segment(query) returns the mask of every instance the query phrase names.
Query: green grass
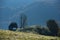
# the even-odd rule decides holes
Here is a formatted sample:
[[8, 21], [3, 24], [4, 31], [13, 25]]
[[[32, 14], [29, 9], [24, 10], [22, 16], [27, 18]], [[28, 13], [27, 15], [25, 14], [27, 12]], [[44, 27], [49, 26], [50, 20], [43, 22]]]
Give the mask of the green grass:
[[0, 40], [60, 40], [60, 37], [47, 36], [37, 34], [29, 33], [21, 32], [17, 32], [6, 30], [0, 30]]

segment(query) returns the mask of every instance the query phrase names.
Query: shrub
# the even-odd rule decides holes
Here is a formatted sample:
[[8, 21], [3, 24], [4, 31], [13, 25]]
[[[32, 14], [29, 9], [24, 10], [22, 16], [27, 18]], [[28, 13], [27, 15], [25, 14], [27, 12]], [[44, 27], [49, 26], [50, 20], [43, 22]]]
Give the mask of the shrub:
[[8, 29], [13, 31], [17, 31], [16, 30], [18, 27], [16, 22], [12, 22], [9, 26], [9, 28]]

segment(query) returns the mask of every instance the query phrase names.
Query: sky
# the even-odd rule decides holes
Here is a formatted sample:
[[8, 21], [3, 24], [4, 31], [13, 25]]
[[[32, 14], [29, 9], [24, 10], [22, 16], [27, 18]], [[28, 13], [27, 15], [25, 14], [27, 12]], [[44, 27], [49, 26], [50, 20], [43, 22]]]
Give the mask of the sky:
[[19, 19], [21, 14], [23, 13], [24, 14], [27, 16], [27, 22], [29, 26], [34, 25], [39, 25], [46, 26], [46, 21], [50, 19], [52, 19], [56, 20], [59, 25], [60, 25], [60, 0], [0, 0], [0, 29], [8, 29], [8, 27], [11, 22], [15, 22], [19, 25], [17, 26], [20, 26], [20, 19]]

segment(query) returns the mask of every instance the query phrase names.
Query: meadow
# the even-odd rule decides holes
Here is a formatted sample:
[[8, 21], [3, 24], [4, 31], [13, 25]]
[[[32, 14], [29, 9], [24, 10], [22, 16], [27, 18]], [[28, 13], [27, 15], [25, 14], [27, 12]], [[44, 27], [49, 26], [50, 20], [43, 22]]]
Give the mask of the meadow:
[[0, 30], [0, 40], [60, 40], [60, 37], [50, 36], [41, 35], [32, 33], [31, 31], [30, 33], [22, 32], [13, 31], [5, 30]]

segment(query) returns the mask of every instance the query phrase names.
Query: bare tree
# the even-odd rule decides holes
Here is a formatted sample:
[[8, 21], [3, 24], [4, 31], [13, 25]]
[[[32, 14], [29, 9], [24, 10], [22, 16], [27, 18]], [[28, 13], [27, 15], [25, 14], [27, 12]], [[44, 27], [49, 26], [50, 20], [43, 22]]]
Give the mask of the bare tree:
[[25, 28], [25, 27], [27, 23], [27, 16], [25, 14], [21, 14], [20, 19], [21, 17], [21, 22], [20, 20], [21, 25], [20, 28]]

